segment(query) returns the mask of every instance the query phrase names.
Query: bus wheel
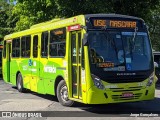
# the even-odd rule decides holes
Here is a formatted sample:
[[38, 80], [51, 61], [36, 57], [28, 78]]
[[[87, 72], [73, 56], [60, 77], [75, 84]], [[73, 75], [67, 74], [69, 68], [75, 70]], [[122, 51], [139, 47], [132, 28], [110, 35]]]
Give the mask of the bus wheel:
[[19, 73], [17, 77], [17, 88], [19, 92], [24, 92], [25, 91], [23, 87], [23, 82], [22, 75]]
[[58, 85], [57, 89], [56, 93], [57, 91], [57, 97], [59, 102], [64, 106], [69, 106], [67, 107], [73, 106], [74, 102], [75, 101], [69, 100], [68, 95], [68, 90], [66, 84], [64, 80], [63, 80], [61, 81], [60, 81]]

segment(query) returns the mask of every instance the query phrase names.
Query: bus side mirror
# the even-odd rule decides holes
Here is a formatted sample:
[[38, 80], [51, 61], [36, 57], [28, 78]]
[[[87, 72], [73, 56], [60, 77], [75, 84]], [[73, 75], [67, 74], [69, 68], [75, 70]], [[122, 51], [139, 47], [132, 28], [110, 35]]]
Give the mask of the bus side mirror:
[[89, 34], [85, 33], [83, 38], [82, 41], [83, 46], [87, 46], [88, 44], [87, 40], [88, 36], [88, 35]]

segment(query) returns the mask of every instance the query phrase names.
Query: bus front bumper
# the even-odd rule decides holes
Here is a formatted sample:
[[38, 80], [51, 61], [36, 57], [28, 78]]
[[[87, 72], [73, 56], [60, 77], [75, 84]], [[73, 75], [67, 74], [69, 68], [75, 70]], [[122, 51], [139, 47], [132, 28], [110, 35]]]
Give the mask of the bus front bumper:
[[[129, 88], [131, 89], [123, 88], [125, 89], [117, 89], [107, 90], [103, 90], [99, 89], [94, 86], [92, 87], [88, 90], [87, 103], [90, 104], [101, 104], [114, 103], [131, 102], [141, 101], [146, 100], [150, 100], [154, 99], [155, 93], [155, 83], [153, 84], [149, 87], [147, 87], [139, 89], [135, 87], [131, 87], [135, 89], [133, 89]], [[129, 94], [128, 96], [124, 96], [124, 94]], [[132, 86], [132, 84], [129, 85]]]

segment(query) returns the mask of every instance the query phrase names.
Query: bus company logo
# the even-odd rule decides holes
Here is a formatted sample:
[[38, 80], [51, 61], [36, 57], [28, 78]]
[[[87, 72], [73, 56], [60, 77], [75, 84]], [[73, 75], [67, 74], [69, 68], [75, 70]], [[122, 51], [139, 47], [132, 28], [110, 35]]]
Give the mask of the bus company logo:
[[137, 74], [135, 73], [117, 73], [117, 76], [127, 76], [132, 75], [133, 76]]
[[44, 68], [44, 72], [52, 73], [56, 73], [56, 67], [52, 66], [45, 66]]

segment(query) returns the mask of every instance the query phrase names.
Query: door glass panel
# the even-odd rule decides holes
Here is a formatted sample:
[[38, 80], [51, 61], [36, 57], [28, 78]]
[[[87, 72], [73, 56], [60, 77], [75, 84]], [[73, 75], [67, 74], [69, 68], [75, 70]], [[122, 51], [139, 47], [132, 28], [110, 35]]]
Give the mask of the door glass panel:
[[82, 88], [81, 83], [81, 55], [82, 51], [81, 44], [81, 33], [79, 31], [78, 36], [78, 51], [79, 49], [78, 54], [79, 52], [78, 59], [79, 57], [78, 66], [79, 70], [78, 68], [79, 72], [79, 76], [78, 74], [79, 82], [79, 97], [83, 96], [82, 95], [82, 94], [81, 90], [82, 92], [81, 86]]
[[72, 93], [73, 91], [73, 96], [77, 96], [77, 60], [76, 62], [77, 58], [77, 54], [76, 56], [77, 51], [76, 46], [76, 34], [74, 33], [72, 34], [71, 35], [71, 54], [72, 58], [71, 56], [72, 64], [72, 88], [73, 86], [72, 91], [73, 89]]
[[72, 59], [72, 63], [76, 63], [76, 51], [77, 53], [76, 46], [76, 34], [72, 34], [71, 37], [71, 44], [72, 42], [71, 46], [71, 50], [73, 51], [71, 51]]
[[82, 94], [81, 89], [81, 33], [77, 31], [78, 32], [72, 32], [71, 37], [71, 52], [72, 68], [71, 66], [72, 70], [72, 87], [73, 97], [75, 98], [79, 98], [83, 95], [80, 94]]

